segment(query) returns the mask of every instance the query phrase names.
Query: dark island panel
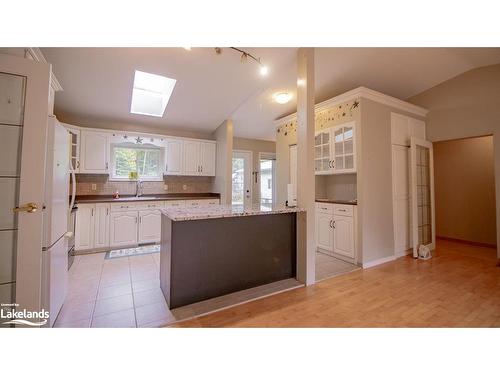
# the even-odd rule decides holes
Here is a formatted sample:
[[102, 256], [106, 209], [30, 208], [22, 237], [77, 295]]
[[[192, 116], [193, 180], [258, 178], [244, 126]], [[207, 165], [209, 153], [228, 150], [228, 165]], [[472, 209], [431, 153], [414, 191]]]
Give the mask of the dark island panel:
[[172, 221], [163, 214], [160, 276], [162, 290], [171, 309], [212, 298], [281, 280], [296, 277], [296, 213], [280, 213], [282, 214], [259, 215], [198, 220]]

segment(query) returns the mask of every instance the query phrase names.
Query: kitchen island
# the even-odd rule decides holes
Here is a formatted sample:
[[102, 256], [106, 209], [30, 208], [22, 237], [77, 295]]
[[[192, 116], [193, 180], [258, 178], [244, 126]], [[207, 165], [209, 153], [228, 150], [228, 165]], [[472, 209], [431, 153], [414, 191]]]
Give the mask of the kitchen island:
[[231, 293], [290, 278], [296, 278], [297, 240], [297, 214], [304, 211], [296, 208], [280, 207], [271, 208], [255, 206], [249, 208], [221, 205], [212, 207], [182, 208], [169, 208], [162, 210], [162, 229], [160, 259], [160, 285], [169, 307], [172, 309]]

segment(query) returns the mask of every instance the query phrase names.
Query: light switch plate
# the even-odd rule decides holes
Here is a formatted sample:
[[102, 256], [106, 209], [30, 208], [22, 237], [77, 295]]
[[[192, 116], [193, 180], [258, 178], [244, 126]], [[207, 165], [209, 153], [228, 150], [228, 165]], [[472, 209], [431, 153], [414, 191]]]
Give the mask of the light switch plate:
[[184, 191], [187, 190], [187, 185], [184, 184], [182, 187]]
[[92, 191], [96, 191], [97, 189], [97, 187], [95, 183], [92, 183], [91, 185], [91, 189]]
[[168, 191], [168, 184], [164, 184], [164, 190], [167, 191]]

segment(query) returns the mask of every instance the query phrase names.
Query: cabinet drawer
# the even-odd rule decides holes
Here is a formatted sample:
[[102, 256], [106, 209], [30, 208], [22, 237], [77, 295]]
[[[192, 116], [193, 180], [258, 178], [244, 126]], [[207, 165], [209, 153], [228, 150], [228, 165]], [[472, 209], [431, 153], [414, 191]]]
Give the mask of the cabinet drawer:
[[142, 203], [140, 203], [138, 204], [134, 202], [121, 202], [119, 203], [111, 203], [111, 212], [117, 212], [124, 211], [137, 210], [138, 205]]
[[333, 207], [333, 211], [335, 215], [346, 216], [352, 217], [353, 215], [353, 207], [352, 205], [334, 204]]
[[217, 199], [201, 199], [197, 200], [190, 200], [186, 201], [186, 206], [189, 207], [202, 207], [218, 205], [219, 204], [219, 200]]
[[316, 203], [316, 208], [317, 212], [328, 213], [329, 213], [333, 214], [334, 210], [334, 205], [330, 203]]
[[142, 202], [138, 204], [137, 204], [136, 208], [139, 210], [150, 210], [161, 209], [165, 207], [165, 203], [162, 201], [149, 201], [147, 202]]
[[185, 205], [185, 201], [181, 200], [173, 200], [169, 201], [165, 201], [164, 204], [165, 207], [184, 207]]

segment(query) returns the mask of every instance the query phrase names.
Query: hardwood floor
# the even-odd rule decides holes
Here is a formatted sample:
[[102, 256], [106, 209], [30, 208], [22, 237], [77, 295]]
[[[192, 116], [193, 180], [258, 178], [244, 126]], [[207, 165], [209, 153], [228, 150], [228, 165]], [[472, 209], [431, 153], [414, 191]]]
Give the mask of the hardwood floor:
[[370, 269], [357, 271], [320, 282], [312, 286], [297, 289], [177, 324], [176, 327], [500, 327], [500, 267], [496, 266], [496, 249], [480, 247], [440, 240], [433, 258], [427, 261], [415, 260], [408, 256]]

